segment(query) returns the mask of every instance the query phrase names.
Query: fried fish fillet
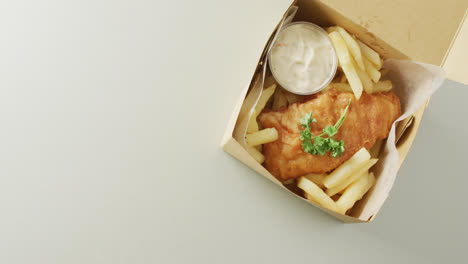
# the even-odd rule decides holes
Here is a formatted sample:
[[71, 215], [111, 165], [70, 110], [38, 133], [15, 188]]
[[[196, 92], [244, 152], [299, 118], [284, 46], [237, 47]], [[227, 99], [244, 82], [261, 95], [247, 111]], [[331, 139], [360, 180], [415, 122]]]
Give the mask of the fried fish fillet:
[[[301, 103], [294, 103], [287, 108], [283, 108], [276, 112], [267, 110], [259, 116], [259, 120], [264, 128], [275, 127], [279, 134], [279, 140], [264, 145], [265, 167], [276, 177], [281, 180], [285, 180], [298, 177], [310, 173], [323, 173], [332, 171], [348, 159], [362, 147], [371, 148], [377, 140], [383, 139], [388, 136], [392, 124], [401, 114], [401, 107], [399, 98], [392, 92], [372, 94], [363, 93], [360, 99], [356, 100], [352, 93], [345, 93], [330, 89], [330, 90], [311, 96], [308, 101]], [[299, 123], [300, 119], [308, 112], [312, 112], [317, 121], [311, 125], [311, 131], [313, 135], [319, 135], [326, 126], [333, 126], [340, 117], [348, 103], [350, 98], [352, 101], [343, 124], [333, 139], [344, 140], [345, 150], [341, 157], [333, 158], [327, 153], [323, 156], [314, 155], [304, 152], [299, 138], [302, 128]]]

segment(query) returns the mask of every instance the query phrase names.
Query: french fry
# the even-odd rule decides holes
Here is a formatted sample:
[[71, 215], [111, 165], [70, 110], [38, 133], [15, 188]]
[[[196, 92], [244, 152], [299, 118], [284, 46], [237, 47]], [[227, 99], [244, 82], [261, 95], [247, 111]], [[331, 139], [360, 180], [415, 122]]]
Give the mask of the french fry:
[[272, 110], [277, 111], [279, 108], [288, 106], [287, 105], [287, 99], [282, 90], [280, 89], [276, 89], [273, 100]]
[[376, 158], [378, 157], [381, 150], [383, 144], [383, 140], [377, 140], [373, 147], [372, 146], [370, 150], [369, 151], [369, 152], [372, 158]]
[[372, 92], [376, 93], [383, 92], [387, 92], [391, 90], [392, 88], [392, 84], [390, 80], [386, 80], [384, 81], [380, 81], [374, 84], [374, 91]]
[[[392, 89], [392, 85], [390, 80], [385, 80], [387, 81], [380, 81], [371, 85], [373, 86], [371, 93], [386, 92], [391, 90]], [[330, 83], [327, 88], [334, 88], [341, 92], [353, 92], [350, 85], [346, 83]]]
[[341, 183], [348, 177], [357, 171], [364, 166], [366, 162], [370, 159], [370, 153], [364, 148], [362, 148], [354, 154], [350, 159], [346, 161], [325, 178], [323, 182], [325, 186], [329, 189], [339, 185]]
[[370, 159], [366, 164], [357, 171], [351, 175], [346, 179], [339, 185], [332, 188], [326, 190], [327, 195], [332, 196], [338, 193], [340, 193], [344, 190], [351, 184], [363, 176], [368, 174], [368, 170], [374, 165], [375, 165], [378, 160], [379, 159]]
[[315, 174], [311, 173], [304, 176], [305, 177], [309, 180], [313, 182], [319, 187], [323, 189], [325, 186], [323, 185], [323, 181], [326, 175], [327, 174]]
[[372, 81], [366, 72], [356, 67], [356, 71], [363, 85], [364, 91], [365, 89], [366, 93], [371, 94], [373, 91], [373, 83]]
[[375, 176], [373, 172], [370, 172], [369, 175], [368, 180], [369, 178], [368, 185], [368, 189], [370, 189], [374, 185], [376, 180]]
[[246, 135], [246, 142], [248, 146], [255, 146], [275, 141], [278, 139], [278, 133], [276, 129], [274, 128], [267, 128], [257, 132], [249, 134]]
[[[308, 200], [312, 201], [316, 203], [319, 203], [315, 200], [314, 199], [314, 198], [308, 194], [309, 193], [304, 192], [304, 197]], [[332, 197], [330, 197], [333, 201], [337, 202], [336, 201], [339, 199], [340, 195], [336, 195]]]
[[330, 88], [334, 88], [341, 92], [353, 92], [353, 91], [350, 86], [349, 84], [345, 83], [330, 83], [329, 86]]
[[263, 149], [263, 145], [259, 145], [255, 146], [255, 149], [262, 153]]
[[344, 182], [337, 186], [329, 189], [326, 189], [326, 194], [331, 197], [337, 194], [343, 194], [343, 193], [349, 185], [365, 177], [367, 177], [368, 173], [368, 171], [364, 171], [360, 173], [354, 173], [344, 181]]
[[375, 183], [375, 179], [374, 174], [370, 173], [365, 177], [363, 177], [357, 181], [353, 183], [345, 190], [343, 194], [338, 200], [335, 204], [340, 208], [339, 212], [345, 214], [355, 203], [357, 201], [361, 199], [373, 185]]
[[278, 109], [279, 96], [280, 94], [279, 90], [281, 89], [276, 89], [275, 92], [272, 97], [273, 97], [272, 100], [271, 108], [274, 112], [275, 111]]
[[269, 76], [265, 78], [263, 87], [265, 88], [269, 87], [274, 84], [277, 84], [276, 81], [272, 75]]
[[356, 98], [359, 99], [363, 91], [363, 87], [360, 79], [352, 63], [351, 57], [345, 42], [341, 36], [341, 34], [335, 31], [328, 34], [332, 42], [338, 57], [339, 63], [353, 91]]
[[380, 80], [381, 76], [381, 73], [377, 70], [376, 66], [375, 66], [366, 58], [363, 59], [366, 70], [367, 73], [370, 77], [374, 83], [376, 83]]
[[357, 42], [360, 47], [361, 51], [364, 56], [365, 57], [376, 66], [379, 71], [382, 66], [382, 62], [380, 58], [379, 54], [372, 49], [361, 41], [359, 40], [357, 40]]
[[373, 172], [370, 172], [368, 178], [368, 183], [367, 190], [366, 192], [371, 189], [374, 185], [376, 181], [376, 180], [375, 176]]
[[260, 114], [270, 98], [273, 94], [274, 93], [276, 88], [276, 84], [272, 84], [272, 85], [262, 91], [261, 95], [257, 102], [257, 104], [255, 107], [255, 112], [257, 116]]
[[261, 164], [263, 163], [265, 159], [264, 155], [260, 152], [254, 147], [247, 146], [247, 149], [246, 149], [248, 152], [257, 162]]
[[288, 103], [288, 104], [292, 104], [298, 101], [300, 97], [299, 95], [295, 94], [285, 91], [284, 92], [284, 93], [286, 96]]
[[291, 178], [287, 180], [282, 182], [285, 186], [286, 185], [292, 184], [296, 181], [295, 180], [294, 178]]
[[304, 197], [308, 200], [310, 200], [317, 203], [313, 198], [314, 197], [310, 196], [307, 192], [304, 192]]
[[304, 177], [300, 177], [298, 183], [298, 187], [305, 191], [308, 195], [309, 199], [319, 204], [324, 207], [336, 212], [342, 211], [341, 210], [331, 198], [325, 194], [325, 192], [321, 189], [316, 184]]
[[259, 127], [256, 118], [258, 115], [254, 109], [248, 124], [247, 131], [247, 133], [251, 133], [259, 131]]
[[356, 41], [347, 31], [342, 28], [338, 26], [337, 25], [336, 30], [342, 37], [344, 41], [345, 41], [349, 51], [354, 58], [356, 62], [358, 67], [363, 71], [365, 70], [365, 66], [363, 60], [363, 58], [359, 44]]

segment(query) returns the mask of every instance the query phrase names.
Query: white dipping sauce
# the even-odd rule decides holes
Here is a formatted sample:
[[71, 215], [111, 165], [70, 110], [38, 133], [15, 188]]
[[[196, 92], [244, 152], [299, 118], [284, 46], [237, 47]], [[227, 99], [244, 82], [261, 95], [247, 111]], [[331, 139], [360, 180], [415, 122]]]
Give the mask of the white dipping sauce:
[[319, 91], [329, 84], [336, 72], [337, 64], [337, 58], [332, 44], [326, 32], [322, 29], [314, 24], [303, 22], [298, 22], [286, 26], [279, 34], [269, 55], [269, 61], [270, 69], [274, 77], [283, 88], [297, 94], [311, 94]]

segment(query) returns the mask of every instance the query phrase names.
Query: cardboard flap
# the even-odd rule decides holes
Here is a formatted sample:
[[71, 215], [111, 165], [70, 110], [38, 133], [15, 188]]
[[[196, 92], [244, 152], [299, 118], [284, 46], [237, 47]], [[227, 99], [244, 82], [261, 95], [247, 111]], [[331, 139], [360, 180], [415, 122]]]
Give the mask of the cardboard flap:
[[468, 7], [468, 1], [462, 0], [448, 0], [444, 1], [436, 0], [418, 0], [404, 1], [370, 0], [353, 1], [343, 0], [322, 0], [322, 2], [335, 9], [355, 23], [366, 29], [369, 35], [377, 36], [394, 48], [400, 51], [409, 58], [413, 60], [442, 66], [446, 53], [450, 49], [452, 41], [456, 37], [457, 31]]
[[468, 85], [468, 68], [466, 67], [466, 63], [468, 60], [468, 53], [466, 49], [468, 48], [468, 9], [465, 14], [464, 20], [459, 29], [456, 38], [455, 38], [443, 64], [443, 68], [446, 72], [448, 78]]

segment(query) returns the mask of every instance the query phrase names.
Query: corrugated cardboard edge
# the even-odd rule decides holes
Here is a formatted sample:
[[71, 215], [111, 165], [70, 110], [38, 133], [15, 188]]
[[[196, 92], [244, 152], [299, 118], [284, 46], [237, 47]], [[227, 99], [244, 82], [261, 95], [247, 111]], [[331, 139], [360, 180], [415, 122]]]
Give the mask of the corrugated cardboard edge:
[[468, 52], [465, 50], [468, 46], [468, 9], [467, 9], [464, 17], [458, 28], [456, 33], [446, 54], [441, 65], [445, 71], [448, 78], [468, 85], [468, 76], [467, 72], [466, 63], [468, 60]]

